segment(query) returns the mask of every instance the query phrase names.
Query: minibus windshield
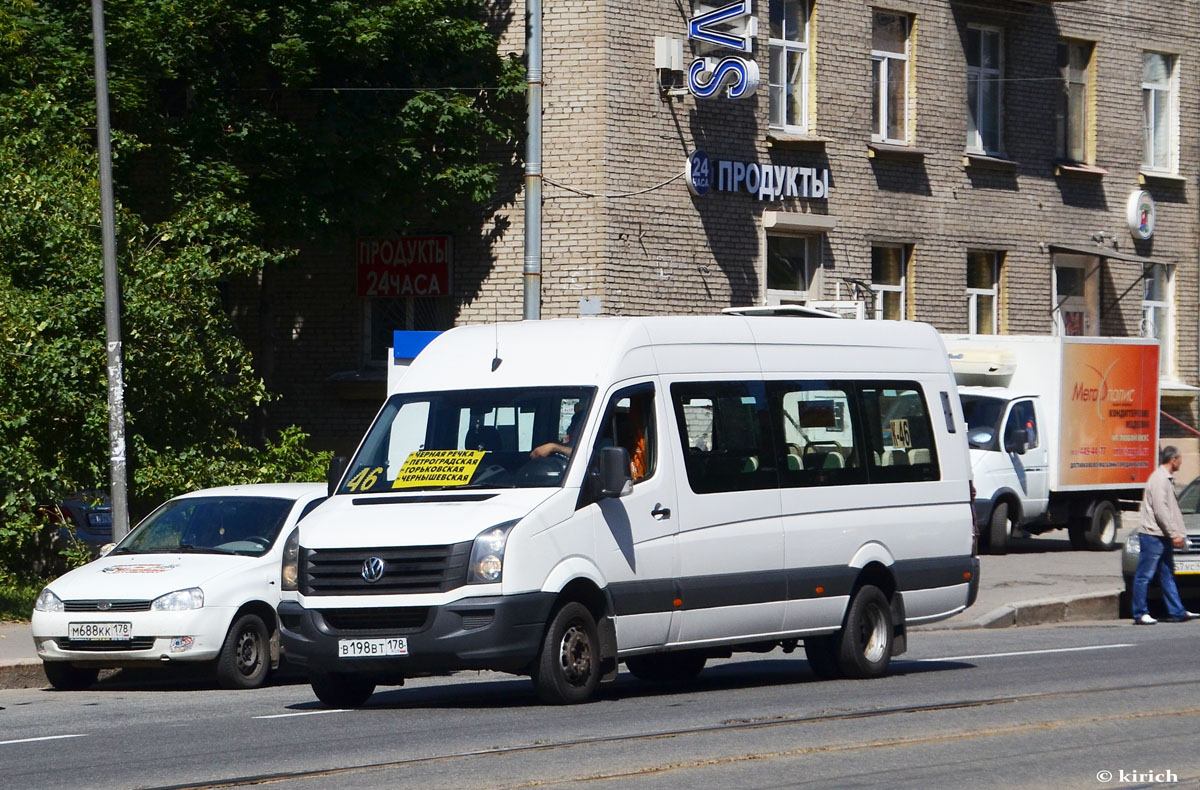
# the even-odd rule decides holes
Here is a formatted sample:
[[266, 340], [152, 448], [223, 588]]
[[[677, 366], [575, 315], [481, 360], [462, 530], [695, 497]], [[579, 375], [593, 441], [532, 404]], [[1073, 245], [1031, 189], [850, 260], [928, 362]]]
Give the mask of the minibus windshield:
[[341, 483], [338, 493], [369, 493], [442, 489], [560, 487], [596, 390], [588, 387], [556, 388], [508, 388], [396, 394], [391, 397], [372, 426]]

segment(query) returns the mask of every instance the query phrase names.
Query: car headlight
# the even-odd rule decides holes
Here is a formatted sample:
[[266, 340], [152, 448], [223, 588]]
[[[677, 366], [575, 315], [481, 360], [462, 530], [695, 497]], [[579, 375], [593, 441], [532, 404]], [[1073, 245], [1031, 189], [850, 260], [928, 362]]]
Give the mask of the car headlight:
[[496, 583], [502, 580], [504, 554], [508, 535], [517, 519], [488, 529], [475, 538], [468, 568], [468, 583]]
[[1138, 538], [1138, 534], [1133, 534], [1126, 539], [1125, 546], [1125, 551], [1128, 553], [1140, 553], [1140, 539]]
[[187, 611], [202, 608], [204, 604], [204, 596], [202, 590], [196, 587], [175, 591], [159, 597], [152, 602], [151, 607], [152, 611]]
[[300, 530], [297, 526], [288, 537], [284, 545], [281, 570], [281, 591], [298, 591], [299, 561], [299, 536]]
[[44, 588], [40, 593], [34, 605], [34, 610], [42, 612], [64, 612], [64, 606], [60, 598], [48, 588]]

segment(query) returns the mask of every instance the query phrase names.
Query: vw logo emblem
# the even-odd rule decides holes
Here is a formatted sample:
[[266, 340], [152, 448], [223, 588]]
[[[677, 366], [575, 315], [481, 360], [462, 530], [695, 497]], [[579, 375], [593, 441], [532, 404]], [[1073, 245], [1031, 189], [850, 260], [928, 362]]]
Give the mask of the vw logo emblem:
[[372, 556], [367, 559], [363, 562], [361, 572], [362, 578], [369, 583], [374, 583], [379, 581], [383, 577], [384, 573], [385, 563], [381, 558]]
[[97, 609], [102, 611], [111, 609], [112, 604], [108, 601], [101, 601], [97, 603]]

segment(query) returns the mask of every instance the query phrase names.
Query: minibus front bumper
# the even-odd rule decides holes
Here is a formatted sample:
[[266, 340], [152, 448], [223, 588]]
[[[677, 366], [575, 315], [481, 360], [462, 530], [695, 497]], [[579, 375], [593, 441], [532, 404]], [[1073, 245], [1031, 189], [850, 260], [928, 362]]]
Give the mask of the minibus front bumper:
[[[288, 661], [309, 671], [347, 673], [385, 678], [432, 674], [465, 669], [483, 669], [519, 673], [526, 671], [537, 657], [555, 599], [554, 594], [537, 592], [516, 595], [469, 598], [441, 606], [396, 609], [366, 607], [309, 609], [294, 601], [281, 601], [278, 610], [281, 626], [281, 643]], [[377, 657], [340, 657], [338, 648], [343, 640], [370, 640], [404, 637], [408, 654]]]

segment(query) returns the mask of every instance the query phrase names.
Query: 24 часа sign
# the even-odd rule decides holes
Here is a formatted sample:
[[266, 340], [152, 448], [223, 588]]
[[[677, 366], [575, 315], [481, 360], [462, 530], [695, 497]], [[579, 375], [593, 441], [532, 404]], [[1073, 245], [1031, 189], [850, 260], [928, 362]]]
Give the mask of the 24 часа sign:
[[761, 199], [774, 201], [792, 198], [827, 199], [829, 192], [829, 169], [726, 160], [713, 161], [703, 150], [691, 152], [687, 160], [685, 178], [690, 191], [697, 196], [703, 196], [714, 187], [720, 192], [736, 192], [745, 191]]

